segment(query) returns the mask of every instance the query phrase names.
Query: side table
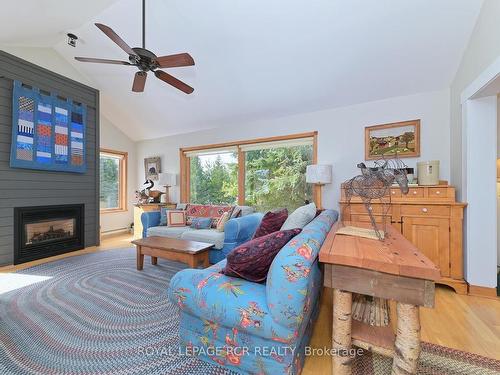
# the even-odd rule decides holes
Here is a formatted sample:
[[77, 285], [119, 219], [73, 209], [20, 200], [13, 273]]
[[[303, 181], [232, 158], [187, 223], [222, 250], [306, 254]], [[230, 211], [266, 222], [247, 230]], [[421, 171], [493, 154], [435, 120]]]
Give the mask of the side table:
[[[333, 375], [351, 375], [351, 366], [354, 359], [351, 355], [351, 344], [393, 358], [392, 374], [415, 374], [420, 353], [420, 329], [419, 306], [434, 307], [434, 282], [440, 278], [440, 270], [412, 244], [395, 229], [388, 225], [385, 241], [381, 241], [351, 236], [336, 234], [337, 230], [344, 225], [367, 227], [367, 223], [337, 223], [332, 228], [320, 251], [319, 259], [325, 266], [324, 286], [333, 288], [333, 330], [332, 345], [335, 352], [333, 360]], [[390, 325], [385, 327], [374, 327], [352, 319], [352, 292], [396, 301], [397, 311], [397, 335], [395, 336]]]

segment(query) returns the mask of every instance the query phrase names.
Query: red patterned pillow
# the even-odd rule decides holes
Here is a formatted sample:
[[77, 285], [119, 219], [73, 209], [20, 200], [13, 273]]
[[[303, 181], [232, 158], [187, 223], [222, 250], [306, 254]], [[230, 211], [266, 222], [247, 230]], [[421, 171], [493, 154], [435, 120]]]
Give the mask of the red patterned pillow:
[[295, 236], [301, 232], [301, 228], [291, 229], [292, 230], [279, 231], [260, 237], [256, 238], [237, 247], [228, 254], [226, 266], [221, 272], [226, 275], [233, 276], [256, 282], [262, 282], [266, 280], [269, 269], [274, 258], [283, 247]]
[[226, 211], [231, 213], [235, 206], [221, 205], [210, 205], [192, 204], [188, 204], [186, 208], [187, 221], [187, 225], [190, 225], [192, 223], [192, 219], [196, 217], [203, 217], [205, 218], [210, 217], [212, 220], [211, 227], [216, 228], [217, 223], [219, 219]]
[[279, 231], [281, 227], [286, 220], [288, 216], [288, 210], [285, 208], [280, 210], [272, 212], [267, 212], [262, 219], [262, 220], [253, 237], [254, 239], [274, 232]]

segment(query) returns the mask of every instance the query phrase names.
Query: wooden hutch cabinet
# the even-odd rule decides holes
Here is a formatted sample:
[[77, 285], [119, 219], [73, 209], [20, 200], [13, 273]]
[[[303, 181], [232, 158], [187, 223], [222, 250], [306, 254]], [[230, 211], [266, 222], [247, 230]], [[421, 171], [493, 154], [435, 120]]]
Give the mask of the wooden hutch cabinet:
[[[468, 286], [463, 277], [463, 250], [462, 245], [463, 211], [466, 204], [455, 201], [455, 188], [448, 185], [444, 180], [438, 186], [422, 186], [410, 187], [408, 195], [403, 195], [397, 186], [390, 189], [391, 203], [384, 209], [378, 200], [373, 201], [369, 208], [375, 216], [377, 222], [382, 223], [385, 215], [387, 224], [391, 224], [441, 269], [441, 280], [435, 282], [451, 286], [458, 294], [467, 294]], [[344, 188], [342, 194], [340, 203], [341, 213], [344, 220], [353, 221], [369, 222], [370, 220], [364, 205], [359, 197], [353, 197], [349, 206], [345, 199]]]

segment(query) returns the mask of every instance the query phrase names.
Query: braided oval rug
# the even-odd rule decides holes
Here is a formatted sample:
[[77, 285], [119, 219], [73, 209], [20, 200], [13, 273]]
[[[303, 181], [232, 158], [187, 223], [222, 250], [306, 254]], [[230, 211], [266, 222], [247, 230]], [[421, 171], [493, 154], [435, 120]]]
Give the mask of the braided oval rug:
[[[107, 251], [71, 257], [37, 266], [14, 273], [16, 277], [36, 278], [40, 281], [9, 291], [3, 291], [0, 284], [0, 374], [80, 375], [179, 374], [208, 375], [230, 375], [234, 373], [189, 356], [178, 354], [178, 308], [167, 300], [166, 291], [170, 278], [186, 265], [159, 259], [157, 267], [145, 262], [143, 271], [136, 271], [135, 250], [131, 248]], [[419, 368], [419, 374], [500, 374], [500, 362], [436, 345], [424, 343]], [[353, 374], [374, 375], [390, 374], [392, 359], [367, 353], [354, 361]], [[331, 374], [331, 369], [325, 369], [325, 374]], [[169, 347], [175, 350], [166, 352]]]

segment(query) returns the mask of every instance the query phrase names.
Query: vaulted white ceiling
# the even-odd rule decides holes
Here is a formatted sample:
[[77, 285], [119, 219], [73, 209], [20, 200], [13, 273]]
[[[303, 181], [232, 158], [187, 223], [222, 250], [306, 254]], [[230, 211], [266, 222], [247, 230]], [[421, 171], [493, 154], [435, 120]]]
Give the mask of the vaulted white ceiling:
[[[141, 45], [141, 0], [89, 0], [83, 1], [27, 0], [10, 3], [6, 11], [4, 4], [0, 18], [0, 42], [16, 45], [51, 46], [101, 91], [103, 114], [132, 138], [138, 140], [228, 125], [238, 126], [251, 120], [343, 106], [391, 97], [442, 89], [450, 85], [482, 5], [482, 0], [250, 0], [147, 0], [146, 47], [159, 56], [188, 51], [196, 61], [195, 67], [168, 69], [170, 73], [194, 87], [196, 92], [188, 96], [149, 75], [144, 94], [132, 93], [131, 88], [135, 67], [78, 63], [73, 56], [127, 59], [126, 55], [92, 24], [98, 21], [110, 26], [133, 47]], [[68, 46], [64, 36], [67, 31], [75, 32], [81, 41], [76, 49]]]

